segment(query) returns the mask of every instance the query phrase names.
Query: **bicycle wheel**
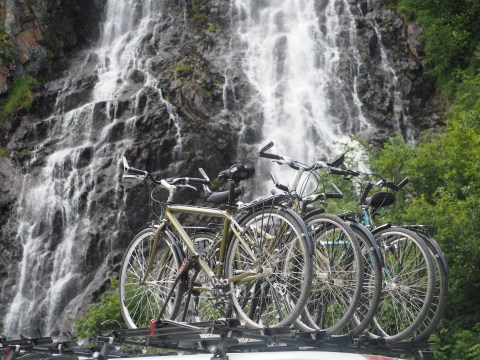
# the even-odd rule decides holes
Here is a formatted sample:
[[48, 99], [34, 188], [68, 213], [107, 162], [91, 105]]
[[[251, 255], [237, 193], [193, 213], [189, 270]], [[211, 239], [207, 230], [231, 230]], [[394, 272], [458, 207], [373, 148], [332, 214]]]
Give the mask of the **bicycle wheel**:
[[230, 283], [231, 300], [237, 313], [246, 326], [255, 328], [288, 326], [292, 324], [303, 310], [307, 299], [312, 277], [312, 261], [308, 234], [302, 229], [303, 225], [299, 217], [282, 208], [270, 207], [261, 209], [256, 209], [238, 222], [244, 231], [240, 236], [233, 236], [231, 240], [227, 255], [225, 273], [227, 279], [238, 275], [235, 281]]
[[[232, 306], [229, 301], [228, 297], [224, 296], [221, 291], [217, 291], [213, 289], [206, 291], [200, 290], [208, 281], [202, 271], [199, 271], [191, 277], [189, 282], [193, 284], [190, 297], [188, 315], [182, 318], [182, 321], [199, 322], [208, 322], [224, 318], [229, 318], [233, 316]], [[222, 234], [211, 230], [206, 230], [200, 228], [191, 230], [190, 235], [200, 256], [207, 262], [212, 269], [214, 269], [218, 257], [219, 243]]]
[[350, 334], [355, 337], [360, 335], [368, 326], [374, 317], [379, 303], [381, 299], [382, 289], [382, 267], [383, 261], [382, 256], [373, 236], [363, 225], [354, 223], [350, 225], [356, 235], [360, 246], [364, 267], [364, 277], [361, 295], [359, 302], [351, 320], [342, 331], [341, 334]]
[[356, 235], [346, 223], [337, 216], [328, 214], [316, 214], [305, 219], [306, 224], [314, 246], [313, 261], [313, 279], [311, 291], [303, 314], [297, 322], [297, 326], [304, 331], [324, 330], [328, 335], [338, 334], [350, 321], [361, 298], [364, 272], [364, 267], [359, 244]]
[[403, 228], [392, 227], [373, 233], [384, 255], [384, 283], [382, 291], [382, 299], [379, 305], [368, 335], [375, 338], [382, 337], [389, 343], [399, 342], [409, 337], [422, 322], [427, 314], [432, 301], [435, 279], [432, 258], [424, 241], [415, 233]]
[[442, 252], [435, 240], [425, 234], [417, 233], [424, 239], [429, 249], [433, 259], [435, 276], [435, 282], [433, 298], [427, 314], [421, 324], [417, 328], [413, 334], [413, 340], [416, 341], [427, 339], [431, 333], [435, 330], [443, 316], [447, 302], [448, 284], [448, 268]]
[[[152, 266], [147, 276], [145, 276], [152, 250], [156, 230], [150, 228], [142, 231], [134, 237], [125, 254], [121, 265], [119, 294], [120, 298], [121, 313], [126, 323], [129, 328], [145, 328], [149, 326], [149, 321], [158, 317], [165, 303], [163, 318], [168, 319], [175, 319], [181, 304], [184, 286], [181, 281], [176, 282], [177, 272], [183, 261], [175, 251], [172, 240], [163, 230], [159, 235], [158, 247], [154, 257]], [[174, 289], [171, 297], [167, 300], [168, 294]]]

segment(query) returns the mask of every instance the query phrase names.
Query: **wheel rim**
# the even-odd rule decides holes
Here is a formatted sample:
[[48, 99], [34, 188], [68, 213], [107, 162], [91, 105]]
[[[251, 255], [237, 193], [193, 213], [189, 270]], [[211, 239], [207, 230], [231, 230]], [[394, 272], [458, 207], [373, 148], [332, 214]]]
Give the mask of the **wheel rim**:
[[414, 331], [417, 323], [423, 319], [431, 299], [431, 283], [432, 269], [426, 258], [427, 255], [417, 243], [403, 233], [391, 232], [380, 236], [377, 239], [384, 255], [384, 279], [382, 293], [382, 300], [378, 307], [374, 320], [373, 334], [387, 338], [395, 337], [399, 340], [406, 337]]
[[[252, 272], [258, 275], [256, 280], [231, 284], [232, 300], [238, 312], [248, 325], [255, 327], [270, 327], [290, 325], [295, 319], [291, 317], [292, 312], [299, 312], [298, 304], [305, 301], [300, 299], [304, 290], [303, 284], [308, 281], [311, 274], [307, 268], [309, 264], [306, 258], [306, 250], [298, 232], [284, 217], [274, 213], [258, 214], [243, 225], [246, 230], [246, 236], [254, 240], [253, 246], [248, 246], [236, 237], [230, 251], [228, 268], [229, 276], [247, 272]], [[277, 245], [272, 247], [272, 241]]]
[[359, 298], [359, 281], [358, 275], [360, 271], [358, 261], [353, 250], [351, 237], [341, 228], [327, 219], [321, 219], [308, 222], [308, 227], [314, 243], [313, 279], [311, 292], [306, 307], [306, 312], [302, 318], [309, 327], [318, 330], [325, 330], [331, 333], [335, 333], [347, 325], [353, 313]]
[[[122, 314], [129, 328], [135, 328], [148, 327], [150, 320], [158, 317], [167, 297], [175, 283], [176, 274], [180, 265], [179, 261], [164, 240], [160, 239], [159, 247], [151, 271], [146, 279], [143, 279], [147, 268], [153, 241], [153, 231], [149, 231], [144, 233], [138, 237], [134, 244], [127, 250], [124, 261], [122, 265], [120, 287], [120, 295]], [[176, 303], [176, 294], [174, 294], [168, 303], [165, 309], [163, 318], [170, 318], [175, 315]]]

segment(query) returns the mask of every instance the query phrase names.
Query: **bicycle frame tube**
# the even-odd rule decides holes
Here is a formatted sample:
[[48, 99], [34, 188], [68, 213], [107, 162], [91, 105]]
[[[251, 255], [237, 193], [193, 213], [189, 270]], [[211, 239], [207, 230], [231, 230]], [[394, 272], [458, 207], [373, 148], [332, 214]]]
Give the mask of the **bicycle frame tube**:
[[[167, 205], [165, 211], [165, 219], [169, 221], [180, 237], [182, 241], [190, 252], [198, 256], [198, 259], [200, 267], [210, 281], [216, 276], [221, 277], [223, 271], [223, 267], [226, 255], [227, 241], [229, 237], [229, 233], [232, 222], [234, 225], [232, 229], [236, 236], [240, 236], [239, 226], [233, 218], [229, 210], [225, 211], [216, 209], [182, 205]], [[224, 218], [222, 237], [220, 241], [220, 251], [218, 261], [218, 266], [215, 273], [210, 267], [199, 255], [192, 240], [174, 215], [176, 213], [219, 217]], [[237, 277], [240, 279], [246, 276], [242, 273], [241, 276], [236, 276], [229, 280], [229, 282], [235, 282]], [[239, 238], [243, 241], [242, 237]]]
[[159, 242], [159, 237], [161, 232], [164, 228], [166, 223], [162, 222], [155, 233], [154, 242], [152, 246], [152, 251], [150, 256], [148, 265], [144, 275], [143, 281], [145, 282], [152, 267], [157, 250]]
[[[167, 220], [179, 236], [181, 241], [191, 253], [197, 256], [199, 265], [209, 281], [216, 277], [221, 277], [223, 270], [223, 266], [226, 255], [227, 243], [231, 233], [235, 234], [243, 245], [245, 250], [251, 252], [249, 244], [255, 241], [245, 233], [242, 228], [232, 216], [229, 210], [226, 211], [210, 208], [182, 205], [175, 205], [167, 204], [165, 210], [164, 219], [158, 227], [156, 231], [152, 247], [152, 251], [145, 274], [146, 279], [151, 270], [158, 247], [161, 233], [165, 228]], [[220, 250], [218, 263], [216, 274], [198, 253], [193, 242], [180, 223], [175, 216], [176, 213], [219, 217], [224, 218], [224, 224], [222, 238], [220, 241]], [[255, 280], [263, 275], [248, 271], [243, 273], [237, 274], [227, 279], [228, 283], [240, 283]], [[210, 288], [198, 288], [197, 291], [208, 291]], [[254, 257], [254, 253], [250, 254]]]
[[364, 207], [362, 207], [362, 214], [363, 220], [362, 222], [365, 227], [369, 230], [371, 231], [373, 228], [371, 220], [369, 210], [368, 212], [368, 208]]

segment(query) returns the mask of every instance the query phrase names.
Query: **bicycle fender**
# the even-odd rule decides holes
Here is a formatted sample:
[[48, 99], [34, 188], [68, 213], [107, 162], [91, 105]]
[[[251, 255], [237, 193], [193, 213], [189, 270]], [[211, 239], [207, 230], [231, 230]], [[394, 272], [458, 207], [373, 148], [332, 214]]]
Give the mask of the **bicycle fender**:
[[303, 218], [305, 219], [305, 220], [312, 216], [314, 216], [320, 214], [324, 214], [325, 212], [326, 211], [322, 208], [320, 208], [307, 212]]
[[172, 231], [168, 229], [165, 229], [164, 231], [171, 243], [176, 254], [180, 259], [182, 262], [186, 257], [186, 255], [178, 239]]
[[382, 230], [387, 229], [392, 227], [392, 224], [388, 223], [387, 223], [385, 224], [384, 224], [372, 230], [371, 231], [372, 234], [374, 234]]
[[301, 216], [291, 209], [283, 207], [278, 207], [278, 209], [288, 213], [296, 219], [302, 230], [305, 235], [305, 237], [307, 245], [307, 249], [308, 255], [313, 255], [313, 242], [310, 235], [306, 225], [305, 224], [304, 220], [300, 217]]
[[346, 222], [350, 225], [349, 226], [356, 229], [360, 232], [367, 236], [371, 242], [370, 246], [374, 247], [369, 249], [377, 253], [379, 259], [380, 259], [382, 269], [384, 266], [384, 259], [377, 242], [376, 242], [374, 237], [371, 231], [370, 231], [362, 224], [354, 222]]
[[419, 233], [418, 233], [431, 249], [432, 253], [433, 251], [433, 256], [440, 259], [441, 263], [444, 265], [446, 273], [448, 274], [448, 265], [446, 261], [445, 256], [439, 245], [436, 241], [436, 240], [426, 235]]

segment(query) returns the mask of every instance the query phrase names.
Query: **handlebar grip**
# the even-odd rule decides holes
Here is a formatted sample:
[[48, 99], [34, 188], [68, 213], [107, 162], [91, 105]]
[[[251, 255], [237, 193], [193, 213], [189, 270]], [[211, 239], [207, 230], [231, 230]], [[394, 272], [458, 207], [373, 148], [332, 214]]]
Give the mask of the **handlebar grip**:
[[207, 179], [201, 178], [194, 178], [186, 177], [182, 177], [180, 178], [176, 178], [166, 182], [172, 185], [182, 184], [182, 185], [186, 184], [205, 185], [209, 184], [209, 182]]
[[327, 171], [331, 174], [340, 175], [348, 175], [350, 174], [346, 171], [341, 169], [333, 168], [331, 168]]
[[283, 158], [279, 155], [269, 153], [259, 152], [258, 151], [257, 156], [262, 157], [263, 157], [276, 160], [280, 160]]
[[263, 153], [270, 149], [274, 145], [273, 141], [270, 141], [270, 142], [259, 150], [259, 153]]
[[407, 177], [405, 178], [401, 181], [401, 182], [397, 184], [397, 187], [401, 189], [402, 188], [407, 184], [409, 183], [409, 178]]
[[189, 179], [191, 183], [199, 184], [203, 185], [207, 185], [209, 184], [209, 180], [202, 178], [191, 178]]
[[343, 198], [343, 194], [339, 193], [326, 193], [324, 194], [326, 199], [328, 198], [332, 198], [332, 199], [336, 198], [338, 199]]
[[341, 154], [338, 158], [335, 159], [331, 162], [327, 162], [327, 165], [336, 168], [340, 166], [344, 163], [345, 159], [345, 154]]
[[274, 185], [280, 190], [287, 192], [289, 191], [288, 186], [277, 183]]

